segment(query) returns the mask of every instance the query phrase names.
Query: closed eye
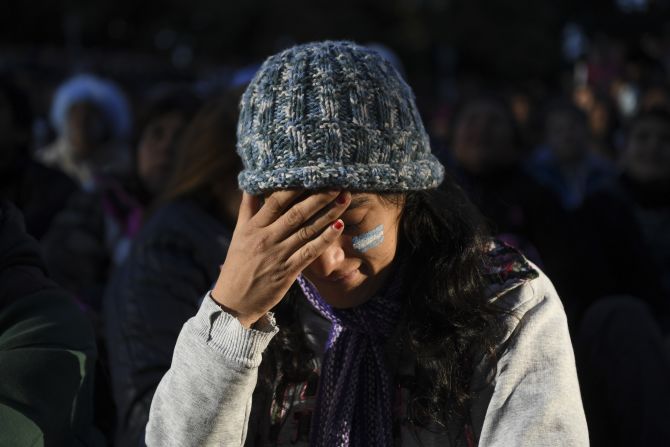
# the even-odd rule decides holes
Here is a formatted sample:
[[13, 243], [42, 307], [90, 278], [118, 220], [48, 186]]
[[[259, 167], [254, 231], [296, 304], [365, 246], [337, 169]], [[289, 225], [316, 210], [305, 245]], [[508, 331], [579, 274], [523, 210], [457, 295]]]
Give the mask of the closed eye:
[[361, 230], [360, 225], [363, 221], [356, 223], [349, 223], [345, 222], [345, 226], [344, 233], [350, 235], [354, 235], [359, 234]]

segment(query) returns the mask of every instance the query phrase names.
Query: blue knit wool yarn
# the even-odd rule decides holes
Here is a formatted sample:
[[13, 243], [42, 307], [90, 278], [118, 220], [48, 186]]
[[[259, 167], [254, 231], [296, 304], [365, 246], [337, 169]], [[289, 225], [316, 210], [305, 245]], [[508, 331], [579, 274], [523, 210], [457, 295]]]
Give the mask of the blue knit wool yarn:
[[252, 194], [278, 189], [297, 188], [315, 189], [326, 188], [340, 188], [355, 191], [391, 192], [434, 188], [440, 184], [444, 175], [444, 168], [431, 152], [429, 140], [415, 104], [413, 92], [393, 67], [375, 51], [347, 41], [326, 41], [299, 45], [272, 56], [265, 61], [242, 96], [237, 133], [237, 149], [245, 168], [238, 177], [240, 188]]

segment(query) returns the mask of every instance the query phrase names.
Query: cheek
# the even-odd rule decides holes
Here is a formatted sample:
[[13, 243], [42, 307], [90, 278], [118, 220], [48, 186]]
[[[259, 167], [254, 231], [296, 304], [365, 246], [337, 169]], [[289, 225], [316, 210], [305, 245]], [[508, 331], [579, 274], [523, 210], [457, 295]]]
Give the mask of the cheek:
[[384, 241], [384, 228], [383, 224], [381, 224], [369, 231], [361, 234], [352, 238], [352, 245], [355, 251], [360, 253], [364, 253], [373, 248], [380, 246]]
[[378, 272], [392, 262], [396, 255], [397, 243], [397, 227], [391, 223], [387, 222], [375, 227], [371, 230], [351, 238], [349, 257], [361, 259], [364, 265], [373, 272]]
[[142, 174], [150, 169], [152, 162], [152, 150], [151, 143], [143, 139], [138, 148], [137, 157], [138, 168]]
[[147, 146], [146, 141], [142, 140], [138, 146], [137, 153], [137, 161], [139, 166], [141, 167], [147, 163], [145, 162], [149, 159], [148, 154], [149, 151]]
[[469, 154], [469, 148], [473, 133], [470, 126], [463, 123], [456, 128], [454, 136], [454, 142], [453, 149], [458, 156], [467, 157]]

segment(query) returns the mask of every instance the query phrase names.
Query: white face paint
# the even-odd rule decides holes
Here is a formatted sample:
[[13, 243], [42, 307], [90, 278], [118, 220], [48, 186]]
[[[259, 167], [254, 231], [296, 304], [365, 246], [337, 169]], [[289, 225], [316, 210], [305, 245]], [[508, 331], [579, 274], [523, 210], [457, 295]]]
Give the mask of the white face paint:
[[365, 233], [359, 235], [352, 238], [352, 244], [354, 249], [362, 253], [381, 244], [384, 240], [383, 224], [380, 225]]

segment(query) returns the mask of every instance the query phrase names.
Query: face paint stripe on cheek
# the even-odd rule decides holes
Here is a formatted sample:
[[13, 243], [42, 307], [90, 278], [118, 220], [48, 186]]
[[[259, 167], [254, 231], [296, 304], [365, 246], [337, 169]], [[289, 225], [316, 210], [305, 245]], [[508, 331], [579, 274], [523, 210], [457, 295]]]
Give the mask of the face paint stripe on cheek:
[[380, 225], [367, 232], [352, 238], [352, 243], [354, 249], [360, 252], [364, 252], [381, 244], [384, 240], [383, 225]]

